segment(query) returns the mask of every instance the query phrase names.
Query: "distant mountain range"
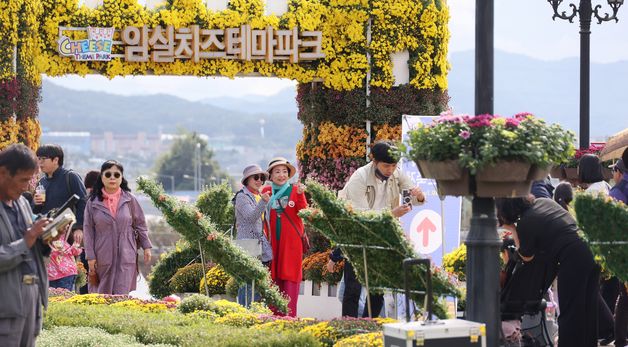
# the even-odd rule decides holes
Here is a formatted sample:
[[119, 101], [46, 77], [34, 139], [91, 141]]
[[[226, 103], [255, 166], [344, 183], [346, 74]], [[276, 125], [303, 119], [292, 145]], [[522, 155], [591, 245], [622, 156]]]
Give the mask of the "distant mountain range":
[[[208, 98], [198, 102], [192, 102], [168, 95], [134, 96], [121, 96], [107, 93], [66, 89], [46, 80], [43, 85], [43, 100], [40, 106], [40, 119], [45, 130], [54, 131], [77, 131], [131, 133], [142, 131], [149, 133], [164, 132], [174, 132], [180, 127], [207, 134], [211, 137], [231, 137], [240, 145], [264, 145], [268, 143], [260, 135], [260, 119], [264, 118], [266, 134], [272, 133], [272, 141], [279, 145], [293, 146], [301, 136], [301, 123], [297, 120], [296, 91], [292, 88], [286, 89], [273, 96], [244, 95], [239, 97], [222, 97]], [[495, 58], [495, 114], [509, 115], [528, 110], [550, 122], [555, 122], [575, 131], [578, 127], [579, 64], [577, 59], [547, 62], [520, 55], [497, 52]], [[628, 61], [609, 64], [591, 64], [591, 136], [600, 139], [628, 127], [628, 96]], [[450, 60], [452, 67], [449, 77], [450, 106], [458, 113], [474, 113], [474, 59], [473, 52], [452, 53]]]
[[[577, 58], [558, 61], [546, 61], [536, 60], [525, 56], [500, 52], [495, 54], [495, 114], [510, 115], [525, 111], [533, 113], [551, 123], [558, 123], [565, 127], [577, 132], [579, 125], [579, 62]], [[590, 107], [591, 121], [590, 128], [592, 140], [602, 140], [615, 133], [628, 127], [628, 61], [609, 64], [591, 64]], [[451, 97], [450, 105], [459, 113], [474, 113], [474, 52], [464, 52], [451, 54], [450, 61], [452, 68], [449, 75], [449, 93]]]
[[[98, 134], [108, 131], [124, 134], [133, 134], [138, 132], [155, 133], [176, 133], [180, 127], [216, 138], [231, 138], [236, 145], [270, 145], [261, 137], [260, 118], [264, 119], [265, 134], [273, 133], [271, 146], [286, 146], [293, 147], [301, 136], [300, 122], [296, 119], [296, 106], [294, 90], [291, 97], [281, 94], [265, 99], [256, 96], [251, 98], [250, 108], [239, 107], [237, 102], [223, 104], [218, 100], [214, 100], [215, 105], [204, 102], [193, 102], [169, 95], [127, 96], [91, 91], [77, 91], [59, 86], [45, 79], [43, 83], [42, 102], [40, 106], [40, 120], [45, 131], [87, 131]], [[244, 97], [238, 103], [245, 106], [250, 100]], [[275, 105], [287, 105], [282, 108]], [[290, 99], [293, 105], [290, 109]]]

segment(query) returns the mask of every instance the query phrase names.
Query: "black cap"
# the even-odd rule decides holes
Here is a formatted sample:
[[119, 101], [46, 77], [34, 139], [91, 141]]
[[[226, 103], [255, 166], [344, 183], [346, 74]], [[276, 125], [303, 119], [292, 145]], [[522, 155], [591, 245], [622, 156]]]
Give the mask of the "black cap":
[[388, 141], [382, 141], [374, 144], [371, 150], [372, 155], [374, 160], [377, 161], [391, 164], [395, 164], [399, 161], [393, 152], [397, 149], [395, 145]]
[[622, 174], [627, 173], [628, 173], [628, 171], [622, 159], [620, 159], [614, 164], [609, 166], [611, 169], [620, 171]]

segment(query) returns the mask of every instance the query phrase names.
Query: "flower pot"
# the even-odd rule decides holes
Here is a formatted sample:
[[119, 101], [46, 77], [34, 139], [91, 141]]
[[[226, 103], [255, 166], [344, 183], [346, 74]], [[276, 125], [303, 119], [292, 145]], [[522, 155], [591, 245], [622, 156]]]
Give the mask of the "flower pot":
[[544, 167], [540, 167], [537, 165], [532, 165], [529, 172], [528, 176], [528, 180], [534, 181], [545, 180], [550, 173], [552, 167], [550, 166]]
[[491, 182], [511, 182], [524, 181], [528, 180], [528, 176], [531, 166], [529, 163], [520, 161], [501, 161], [477, 170], [476, 181]]
[[470, 178], [468, 171], [465, 170], [460, 180], [436, 180], [437, 184], [437, 188], [440, 195], [457, 196], [466, 196], [471, 195], [470, 186], [469, 184]]
[[574, 180], [579, 178], [578, 177], [577, 168], [564, 168], [565, 176], [566, 179]]
[[463, 170], [460, 166], [458, 160], [436, 161], [431, 161], [419, 160], [415, 162], [420, 171], [423, 178], [427, 178], [441, 180], [458, 180], [462, 178], [463, 174]]
[[502, 161], [478, 170], [476, 177], [476, 196], [481, 197], [526, 197], [530, 192], [532, 181], [528, 179], [530, 172], [531, 164], [519, 161]]
[[564, 168], [561, 166], [556, 166], [551, 169], [550, 174], [553, 178], [556, 178], [561, 179], [565, 178]]
[[532, 181], [495, 182], [481, 181], [476, 180], [476, 196], [481, 197], [525, 197], [529, 195], [531, 189]]
[[422, 177], [427, 178], [435, 179], [437, 183], [437, 188], [440, 195], [460, 196], [471, 195], [469, 182], [470, 180], [468, 170], [460, 167], [459, 162], [455, 160], [441, 161], [426, 161], [420, 160], [415, 162], [421, 173]]

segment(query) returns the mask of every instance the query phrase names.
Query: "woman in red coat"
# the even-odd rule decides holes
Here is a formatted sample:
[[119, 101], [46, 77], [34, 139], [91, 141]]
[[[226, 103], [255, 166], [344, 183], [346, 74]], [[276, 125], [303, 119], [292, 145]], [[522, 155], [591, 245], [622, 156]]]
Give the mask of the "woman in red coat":
[[266, 186], [261, 193], [272, 193], [265, 215], [265, 228], [272, 247], [273, 257], [271, 264], [271, 272], [272, 278], [282, 292], [288, 296], [289, 300], [289, 316], [296, 316], [300, 284], [302, 279], [302, 268], [303, 248], [301, 238], [304, 232], [303, 222], [298, 215], [298, 211], [307, 207], [303, 187], [299, 184], [291, 184], [287, 181], [295, 175], [297, 169], [284, 158], [279, 157], [270, 161], [267, 170], [270, 176], [271, 186]]

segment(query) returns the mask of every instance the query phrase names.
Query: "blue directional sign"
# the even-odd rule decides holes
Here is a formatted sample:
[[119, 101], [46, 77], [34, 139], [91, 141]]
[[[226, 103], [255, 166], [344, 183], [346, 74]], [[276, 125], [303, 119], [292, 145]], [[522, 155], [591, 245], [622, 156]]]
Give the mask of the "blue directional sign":
[[[422, 189], [426, 197], [426, 203], [420, 206], [414, 206], [412, 210], [401, 218], [401, 224], [406, 234], [412, 242], [416, 252], [423, 256], [430, 257], [435, 265], [441, 266], [443, 255], [450, 252], [460, 245], [460, 227], [462, 198], [449, 196], [445, 197], [439, 197], [435, 180], [422, 178], [414, 162], [403, 158], [401, 163], [401, 170], [412, 179], [415, 184]], [[431, 123], [435, 117], [429, 116], [417, 116], [403, 115], [402, 120], [402, 140], [407, 142], [407, 132], [420, 123], [427, 124]]]

